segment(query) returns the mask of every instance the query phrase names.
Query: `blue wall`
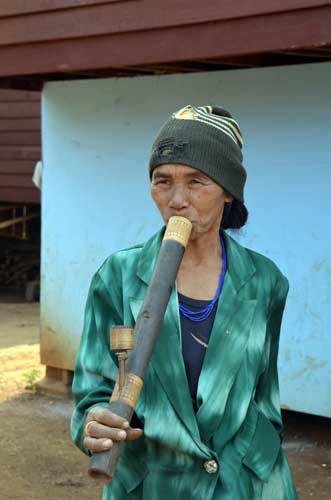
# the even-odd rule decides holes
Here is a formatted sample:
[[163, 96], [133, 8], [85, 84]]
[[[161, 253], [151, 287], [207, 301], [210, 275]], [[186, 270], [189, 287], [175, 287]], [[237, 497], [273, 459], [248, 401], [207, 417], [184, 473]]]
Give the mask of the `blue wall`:
[[289, 278], [291, 287], [283, 325], [279, 365], [280, 371], [282, 403], [291, 408], [311, 413], [331, 416], [331, 355], [330, 328], [331, 248], [329, 187], [331, 183], [331, 120], [330, 109], [331, 63], [181, 75], [48, 83], [44, 88], [42, 97], [43, 187], [41, 334], [42, 362], [52, 366], [72, 369], [81, 331], [84, 304], [91, 276], [107, 256], [116, 250], [148, 238], [162, 223], [149, 198], [147, 167], [150, 146], [160, 126], [173, 111], [187, 104], [219, 104], [230, 110], [241, 126], [245, 142], [244, 154], [248, 177], [246, 203], [250, 211], [250, 222], [238, 237], [246, 245], [271, 257]]

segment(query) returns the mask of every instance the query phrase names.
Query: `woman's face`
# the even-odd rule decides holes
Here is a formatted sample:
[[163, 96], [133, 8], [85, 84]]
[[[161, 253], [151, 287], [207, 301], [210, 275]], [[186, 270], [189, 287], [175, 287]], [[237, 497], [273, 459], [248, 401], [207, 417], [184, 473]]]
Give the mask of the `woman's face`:
[[153, 170], [151, 185], [151, 195], [160, 212], [163, 219], [166, 224], [171, 216], [178, 215], [188, 218], [192, 223], [192, 227], [191, 240], [198, 238], [202, 235], [214, 231], [218, 232], [222, 218], [225, 203], [232, 201], [232, 196], [216, 183], [209, 177], [198, 170], [186, 165], [178, 164], [164, 164], [157, 167]]

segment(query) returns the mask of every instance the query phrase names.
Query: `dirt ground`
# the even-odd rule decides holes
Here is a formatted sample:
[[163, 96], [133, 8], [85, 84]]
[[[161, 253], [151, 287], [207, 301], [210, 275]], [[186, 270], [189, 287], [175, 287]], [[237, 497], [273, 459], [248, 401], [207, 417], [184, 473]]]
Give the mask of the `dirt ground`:
[[[36, 393], [34, 389], [36, 382], [44, 376], [44, 368], [39, 363], [39, 304], [13, 303], [0, 303], [0, 440], [1, 444], [0, 459], [0, 500], [94, 500], [101, 498], [101, 487], [86, 475], [87, 458], [71, 444], [69, 433], [69, 422], [73, 404], [69, 398], [54, 398]], [[290, 412], [284, 412], [285, 440], [284, 444], [292, 469], [300, 500], [331, 500], [331, 420]]]
[[87, 458], [70, 442], [69, 425], [73, 404], [69, 398], [55, 398], [35, 393], [35, 383], [44, 377], [45, 369], [39, 362], [39, 304], [15, 303], [0, 303], [0, 437], [0, 500], [92, 500], [101, 498], [101, 486], [87, 475]]

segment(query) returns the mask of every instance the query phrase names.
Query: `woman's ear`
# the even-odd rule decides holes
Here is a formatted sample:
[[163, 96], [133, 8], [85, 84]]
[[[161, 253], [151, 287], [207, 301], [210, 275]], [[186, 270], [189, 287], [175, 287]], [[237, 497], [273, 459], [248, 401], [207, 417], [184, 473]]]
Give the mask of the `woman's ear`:
[[224, 196], [225, 194], [224, 199], [224, 201], [227, 203], [231, 203], [233, 200], [234, 199], [232, 195], [229, 193], [225, 191]]

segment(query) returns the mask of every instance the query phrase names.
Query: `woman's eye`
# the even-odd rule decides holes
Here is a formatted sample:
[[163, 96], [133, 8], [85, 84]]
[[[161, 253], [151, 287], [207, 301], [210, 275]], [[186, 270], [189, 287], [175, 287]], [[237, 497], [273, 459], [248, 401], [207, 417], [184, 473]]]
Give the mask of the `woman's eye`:
[[171, 182], [167, 179], [159, 179], [153, 182], [155, 183], [153, 184], [158, 185], [169, 185], [170, 183]]

